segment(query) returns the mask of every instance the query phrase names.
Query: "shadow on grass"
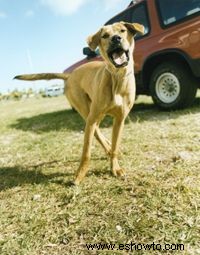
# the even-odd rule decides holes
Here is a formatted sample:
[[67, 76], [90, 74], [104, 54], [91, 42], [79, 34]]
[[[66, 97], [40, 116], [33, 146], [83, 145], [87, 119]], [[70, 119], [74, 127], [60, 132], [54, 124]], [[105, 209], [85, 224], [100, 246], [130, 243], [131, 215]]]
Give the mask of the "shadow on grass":
[[[4, 190], [10, 189], [16, 187], [21, 187], [27, 184], [35, 185], [36, 184], [45, 184], [52, 183], [64, 186], [65, 187], [70, 187], [74, 185], [73, 182], [75, 172], [69, 172], [67, 169], [67, 165], [70, 165], [72, 163], [79, 163], [79, 159], [71, 159], [64, 162], [57, 160], [52, 161], [48, 162], [44, 162], [37, 164], [33, 165], [21, 166], [18, 165], [10, 167], [0, 167], [0, 192]], [[46, 168], [52, 168], [56, 167], [57, 168], [58, 164], [62, 164], [65, 171], [63, 172], [45, 173]], [[98, 171], [90, 171], [88, 176], [92, 175], [101, 176], [108, 172], [106, 167], [103, 172], [102, 170]], [[93, 157], [92, 160], [107, 160], [107, 157]]]
[[195, 114], [200, 112], [200, 98], [196, 98], [195, 101], [192, 106], [185, 109], [173, 111], [168, 110], [164, 111], [158, 108], [152, 103], [141, 103], [135, 104], [133, 109], [130, 113], [129, 116], [129, 120], [131, 120], [133, 122], [142, 122], [147, 121], [149, 122], [154, 121], [152, 122], [159, 121], [163, 121], [171, 119], [176, 119], [180, 117], [181, 116], [189, 114]]
[[72, 110], [63, 110], [61, 111], [53, 112], [42, 114], [27, 118], [21, 118], [17, 119], [16, 123], [12, 124], [10, 127], [17, 129], [19, 129], [25, 131], [32, 131], [36, 133], [48, 132], [58, 130], [80, 130], [84, 129], [84, 125], [85, 125], [83, 120], [78, 113]]
[[17, 187], [23, 186], [27, 184], [43, 184], [51, 182], [59, 184], [64, 186], [68, 186], [71, 185], [71, 182], [64, 182], [64, 180], [57, 179], [60, 177], [64, 177], [71, 176], [72, 178], [72, 174], [67, 172], [63, 173], [46, 173], [48, 174], [42, 173], [41, 167], [46, 166], [51, 166], [59, 162], [57, 161], [53, 161], [51, 162], [45, 162], [37, 165], [31, 166], [22, 166], [4, 167], [0, 167], [0, 180], [1, 178], [0, 187], [0, 191], [1, 191], [12, 188]]
[[[54, 112], [46, 113], [27, 118], [20, 118], [13, 124], [9, 127], [25, 131], [31, 131], [36, 133], [40, 133], [53, 131], [60, 130], [77, 131], [84, 130], [85, 122], [76, 111], [70, 109]], [[135, 103], [133, 110], [129, 115], [129, 120], [136, 123], [139, 119], [140, 122], [147, 121], [153, 121], [160, 120], [173, 119], [177, 118], [182, 115], [189, 113], [194, 113], [199, 112], [200, 98], [197, 98], [193, 106], [184, 110], [174, 111], [176, 112], [170, 111], [162, 111], [156, 108], [156, 106], [152, 103], [145, 104], [143, 103]], [[101, 128], [104, 128], [112, 126], [112, 118], [107, 115], [101, 124]]]

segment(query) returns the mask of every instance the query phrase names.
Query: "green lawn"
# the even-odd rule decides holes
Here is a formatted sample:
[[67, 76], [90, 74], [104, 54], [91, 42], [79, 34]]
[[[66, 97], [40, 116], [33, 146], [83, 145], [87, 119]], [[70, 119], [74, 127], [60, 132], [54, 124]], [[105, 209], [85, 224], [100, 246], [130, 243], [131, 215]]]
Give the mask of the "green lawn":
[[[110, 163], [99, 144], [94, 141], [92, 159], [89, 172], [83, 183], [78, 187], [71, 186], [75, 171], [78, 167], [82, 149], [84, 123], [77, 113], [72, 111], [64, 97], [41, 99], [30, 99], [23, 101], [16, 101], [0, 102], [0, 251], [1, 255], [68, 255], [91, 254], [137, 254], [141, 255], [174, 254], [200, 255], [200, 98], [198, 97], [193, 107], [185, 110], [172, 112], [162, 112], [156, 109], [148, 97], [139, 97], [134, 109], [127, 119], [123, 135], [121, 163], [128, 173], [127, 180], [117, 179], [110, 174]], [[186, 251], [146, 251], [142, 249], [138, 251], [117, 250], [118, 244], [130, 244], [130, 242], [140, 244], [184, 244]], [[116, 244], [116, 248], [112, 251], [88, 251], [86, 244], [101, 243], [108, 244]], [[107, 137], [111, 136], [112, 119], [106, 118], [102, 125], [102, 131]]]

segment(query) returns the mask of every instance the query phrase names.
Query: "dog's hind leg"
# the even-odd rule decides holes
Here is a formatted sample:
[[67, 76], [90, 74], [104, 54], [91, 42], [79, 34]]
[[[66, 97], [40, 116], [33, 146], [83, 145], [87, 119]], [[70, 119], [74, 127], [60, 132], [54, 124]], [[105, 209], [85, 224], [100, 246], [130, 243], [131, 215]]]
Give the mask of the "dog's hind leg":
[[95, 133], [95, 135], [94, 133], [95, 137], [97, 140], [101, 145], [105, 151], [107, 155], [110, 155], [111, 153], [111, 142], [106, 138], [104, 136], [101, 132], [98, 126], [96, 126]]
[[[75, 97], [75, 94], [68, 94], [67, 97], [71, 105], [72, 105], [85, 121], [86, 121], [90, 111], [90, 105], [91, 103], [88, 97], [84, 92], [80, 91], [79, 92], [79, 97]], [[97, 140], [103, 148], [108, 156], [109, 154], [110, 156], [111, 148], [111, 143], [101, 132], [99, 128], [100, 119], [97, 125], [96, 126], [94, 135]]]
[[112, 173], [116, 176], [125, 176], [125, 170], [120, 167], [119, 164], [118, 159], [118, 155], [120, 150], [119, 149], [121, 139], [122, 131], [124, 126], [124, 122], [125, 118], [115, 118], [114, 125], [113, 124], [112, 142], [111, 160], [111, 167]]

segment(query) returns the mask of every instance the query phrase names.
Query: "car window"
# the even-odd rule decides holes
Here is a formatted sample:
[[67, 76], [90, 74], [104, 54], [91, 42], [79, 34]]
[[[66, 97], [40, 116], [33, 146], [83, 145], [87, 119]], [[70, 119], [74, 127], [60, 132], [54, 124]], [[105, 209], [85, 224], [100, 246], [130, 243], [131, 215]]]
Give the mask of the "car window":
[[194, 15], [199, 15], [200, 13], [200, 0], [173, 0], [175, 1], [167, 0], [157, 0], [157, 4], [159, 9], [161, 20], [164, 26], [167, 26], [185, 19], [189, 18]]
[[[131, 22], [134, 23], [139, 23], [143, 25], [144, 27], [144, 34], [143, 36], [149, 33], [150, 29], [150, 27], [147, 13], [146, 6], [145, 4], [139, 4], [137, 8], [133, 9], [131, 13]], [[141, 35], [137, 34], [136, 37], [136, 39], [142, 37]]]
[[105, 25], [107, 25], [122, 21], [126, 22], [130, 22], [130, 9], [128, 9], [118, 15], [114, 17], [107, 22], [106, 23]]
[[137, 39], [142, 37], [149, 33], [150, 29], [149, 21], [147, 12], [147, 8], [145, 3], [141, 3], [141, 4], [134, 6], [126, 10], [113, 18], [106, 23], [106, 25], [116, 23], [114, 22], [119, 22], [121, 21], [133, 23], [138, 23], [142, 24], [145, 28], [145, 32], [144, 35], [141, 35], [137, 34], [135, 38]]

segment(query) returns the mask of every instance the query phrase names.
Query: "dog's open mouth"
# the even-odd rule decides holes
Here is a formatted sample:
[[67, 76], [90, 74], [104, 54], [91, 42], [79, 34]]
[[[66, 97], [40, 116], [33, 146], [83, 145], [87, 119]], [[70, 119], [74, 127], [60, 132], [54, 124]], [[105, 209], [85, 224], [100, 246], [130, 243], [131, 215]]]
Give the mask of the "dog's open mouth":
[[129, 51], [126, 51], [121, 48], [115, 48], [114, 50], [110, 50], [108, 53], [108, 55], [110, 59], [115, 66], [116, 67], [123, 67], [127, 65], [129, 61]]

